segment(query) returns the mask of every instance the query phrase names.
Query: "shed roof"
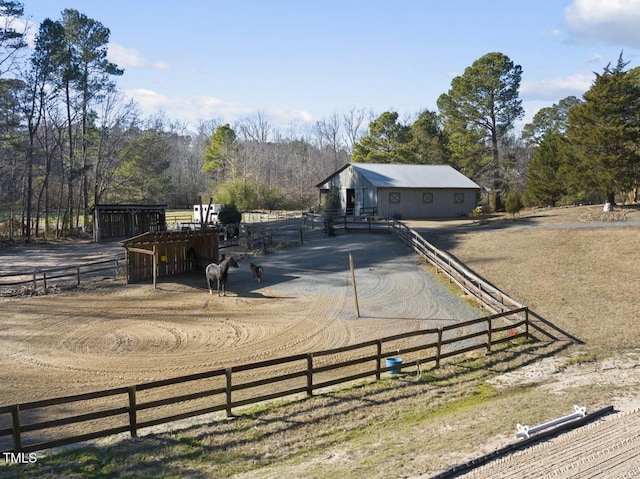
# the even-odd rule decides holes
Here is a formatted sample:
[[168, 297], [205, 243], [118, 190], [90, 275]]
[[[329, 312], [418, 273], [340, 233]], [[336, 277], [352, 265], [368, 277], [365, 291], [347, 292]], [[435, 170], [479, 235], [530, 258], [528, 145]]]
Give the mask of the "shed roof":
[[[375, 187], [420, 188], [459, 188], [480, 189], [479, 185], [449, 165], [401, 164], [353, 163], [349, 163], [332, 175], [336, 175], [349, 166], [356, 170]], [[318, 185], [319, 186], [329, 179]]]
[[97, 204], [91, 208], [95, 211], [95, 210], [106, 211], [104, 210], [116, 211], [129, 211], [134, 210], [138, 211], [157, 210], [161, 210], [163, 211], [167, 209], [167, 205], [160, 205], [138, 204]]

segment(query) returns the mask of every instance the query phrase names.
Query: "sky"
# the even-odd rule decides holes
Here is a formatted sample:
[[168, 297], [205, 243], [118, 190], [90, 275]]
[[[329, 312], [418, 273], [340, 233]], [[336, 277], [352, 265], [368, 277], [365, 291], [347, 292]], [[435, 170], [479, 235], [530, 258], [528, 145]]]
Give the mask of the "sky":
[[581, 97], [608, 64], [616, 65], [621, 52], [630, 69], [640, 65], [640, 0], [200, 0], [22, 0], [34, 33], [43, 19], [60, 20], [63, 9], [74, 9], [110, 28], [109, 59], [125, 70], [123, 76], [116, 78], [118, 88], [136, 101], [143, 117], [162, 115], [194, 127], [201, 121], [235, 122], [260, 115], [279, 127], [312, 125], [335, 114], [342, 116], [352, 110], [366, 110], [376, 117], [386, 111], [397, 111], [402, 120], [413, 118], [425, 109], [437, 111], [437, 98], [450, 90], [452, 80], [488, 52], [502, 52], [523, 69], [520, 94], [526, 114], [520, 124], [529, 123], [539, 108], [551, 106], [569, 95]]

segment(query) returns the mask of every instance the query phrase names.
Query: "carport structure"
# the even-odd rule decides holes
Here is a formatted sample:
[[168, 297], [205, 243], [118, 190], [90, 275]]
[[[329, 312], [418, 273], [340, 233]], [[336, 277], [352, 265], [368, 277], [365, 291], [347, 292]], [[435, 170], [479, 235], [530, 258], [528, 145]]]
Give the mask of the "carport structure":
[[121, 242], [126, 252], [125, 256], [127, 275], [127, 283], [133, 283], [152, 279], [155, 288], [158, 277], [172, 276], [188, 272], [203, 271], [206, 265], [219, 260], [219, 232], [216, 228], [207, 230], [148, 232]]
[[124, 204], [120, 205], [110, 204], [104, 204], [100, 205], [95, 205], [93, 209], [94, 219], [93, 231], [94, 235], [94, 241], [98, 242], [104, 239], [115, 238], [127, 238], [147, 232], [152, 231], [162, 231], [166, 230], [166, 205], [142, 205]]

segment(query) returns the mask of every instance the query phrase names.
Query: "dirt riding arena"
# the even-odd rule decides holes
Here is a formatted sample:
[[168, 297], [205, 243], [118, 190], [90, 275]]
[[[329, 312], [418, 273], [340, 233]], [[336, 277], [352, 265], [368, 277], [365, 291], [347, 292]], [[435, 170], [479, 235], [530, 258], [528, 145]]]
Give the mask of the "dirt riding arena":
[[[240, 257], [239, 268], [230, 270], [226, 298], [210, 295], [203, 275], [187, 275], [161, 280], [156, 290], [149, 284], [125, 285], [123, 281], [105, 280], [58, 294], [6, 299], [2, 301], [3, 320], [0, 324], [0, 380], [3, 385], [2, 405], [129, 385], [272, 358], [333, 348], [412, 330], [435, 327], [487, 314], [457, 297], [440, 279], [436, 279], [408, 248], [388, 234], [355, 233], [317, 240], [279, 250], [264, 256]], [[39, 249], [33, 246], [22, 252], [7, 247], [2, 253], [3, 272], [8, 271], [12, 260], [16, 269], [27, 270], [37, 258], [51, 266], [57, 261], [72, 262], [87, 254], [92, 261], [100, 257], [100, 244], [82, 246], [54, 245]], [[355, 299], [349, 264], [350, 253], [354, 261], [360, 318], [356, 314]], [[262, 283], [253, 281], [249, 265], [251, 261], [264, 267]], [[110, 244], [105, 253], [117, 252], [117, 245]]]

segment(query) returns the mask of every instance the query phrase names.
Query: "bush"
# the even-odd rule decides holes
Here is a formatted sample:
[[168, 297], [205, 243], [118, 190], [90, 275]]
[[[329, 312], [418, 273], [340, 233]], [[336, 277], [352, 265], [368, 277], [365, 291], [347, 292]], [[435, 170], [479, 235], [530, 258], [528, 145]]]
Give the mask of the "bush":
[[225, 204], [218, 216], [219, 222], [223, 225], [233, 224], [240, 223], [242, 219], [242, 213], [238, 211], [237, 206], [233, 203]]
[[340, 199], [339, 191], [337, 187], [332, 187], [328, 195], [323, 209], [325, 213], [333, 214], [340, 209], [341, 204]]
[[517, 190], [513, 189], [515, 190], [510, 190], [507, 196], [505, 204], [506, 211], [514, 216], [518, 213], [525, 207], [523, 202], [521, 193]]

